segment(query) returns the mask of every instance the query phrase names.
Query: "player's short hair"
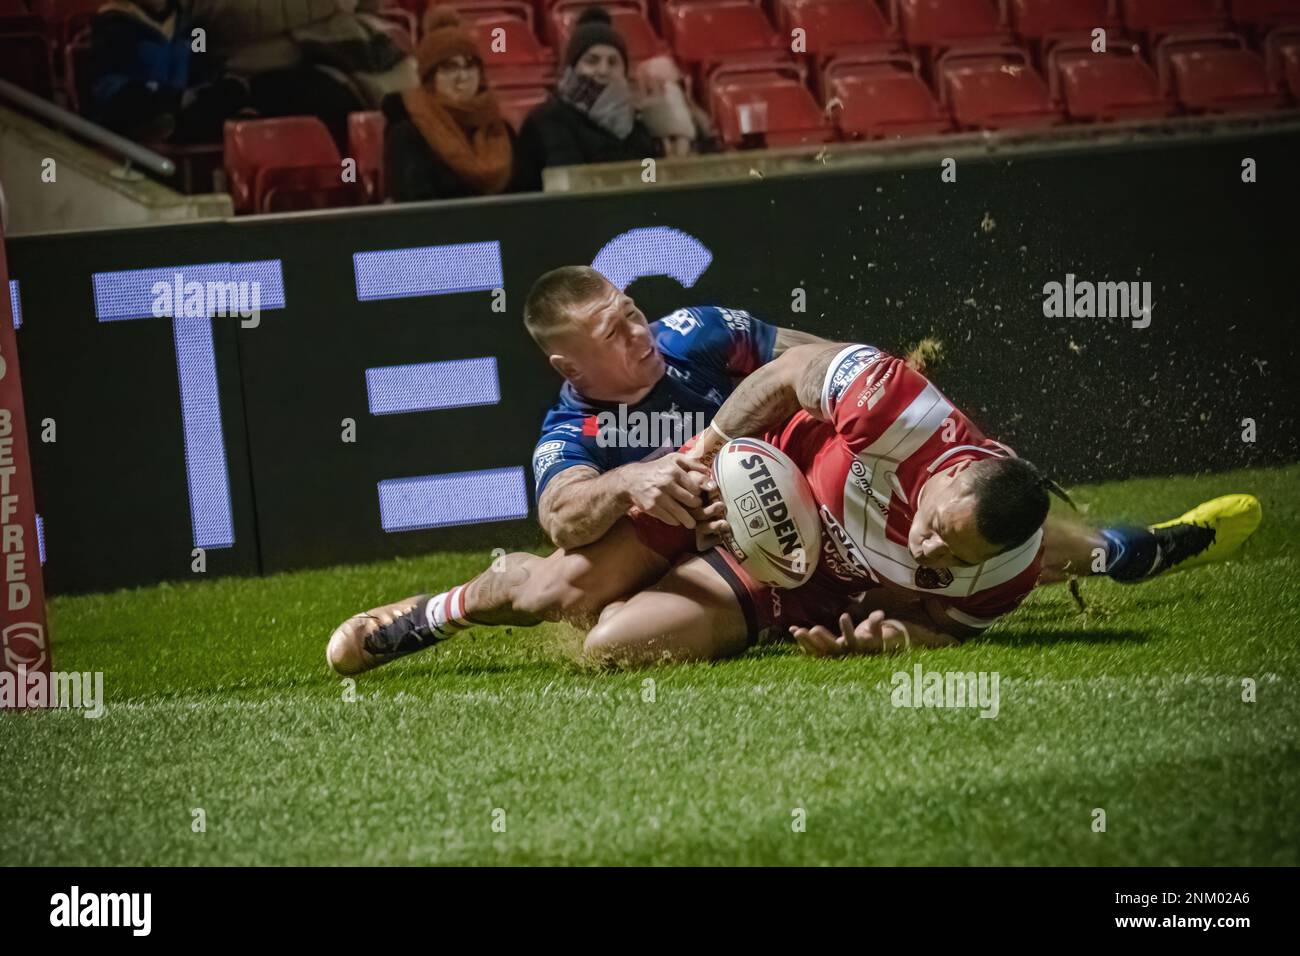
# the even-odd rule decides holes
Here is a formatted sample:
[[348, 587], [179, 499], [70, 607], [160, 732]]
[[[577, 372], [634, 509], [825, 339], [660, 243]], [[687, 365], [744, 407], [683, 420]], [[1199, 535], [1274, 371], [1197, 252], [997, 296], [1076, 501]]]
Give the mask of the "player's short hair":
[[974, 515], [977, 530], [984, 539], [1005, 551], [1022, 544], [1042, 527], [1049, 510], [1048, 482], [1031, 462], [1015, 457], [993, 457], [973, 462], [965, 471], [966, 487], [976, 500]]
[[527, 330], [537, 344], [543, 347], [564, 325], [572, 308], [585, 303], [604, 291], [607, 281], [599, 272], [588, 266], [564, 266], [545, 273], [533, 283], [524, 306], [524, 322]]

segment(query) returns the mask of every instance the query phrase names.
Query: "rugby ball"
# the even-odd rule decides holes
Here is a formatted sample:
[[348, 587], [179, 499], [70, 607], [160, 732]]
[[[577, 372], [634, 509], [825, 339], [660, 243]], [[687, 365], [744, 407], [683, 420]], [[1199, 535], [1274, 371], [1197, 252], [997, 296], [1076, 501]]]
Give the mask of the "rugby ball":
[[726, 508], [730, 534], [724, 534], [724, 544], [753, 578], [774, 587], [791, 588], [805, 584], [815, 570], [821, 543], [821, 526], [818, 508], [806, 477], [785, 453], [768, 443], [751, 437], [731, 440], [719, 451], [713, 463], [713, 475]]

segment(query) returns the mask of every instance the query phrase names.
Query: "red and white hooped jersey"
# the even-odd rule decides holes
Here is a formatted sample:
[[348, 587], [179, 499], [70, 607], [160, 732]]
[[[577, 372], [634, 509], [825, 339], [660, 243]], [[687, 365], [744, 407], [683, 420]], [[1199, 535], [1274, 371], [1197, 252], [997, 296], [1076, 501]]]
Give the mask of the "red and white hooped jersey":
[[921, 488], [934, 472], [965, 460], [1015, 454], [1009, 448], [984, 436], [925, 376], [907, 366], [905, 361], [869, 346], [855, 345], [844, 348], [830, 364], [821, 393], [821, 421], [802, 410], [768, 440], [791, 456], [807, 477], [819, 506], [823, 527], [822, 549], [816, 574], [822, 581], [855, 593], [877, 585], [898, 587], [938, 598], [953, 621], [981, 630], [1017, 606], [1034, 586], [1040, 570], [1042, 529], [1022, 545], [976, 566], [941, 569], [920, 568], [906, 543]]

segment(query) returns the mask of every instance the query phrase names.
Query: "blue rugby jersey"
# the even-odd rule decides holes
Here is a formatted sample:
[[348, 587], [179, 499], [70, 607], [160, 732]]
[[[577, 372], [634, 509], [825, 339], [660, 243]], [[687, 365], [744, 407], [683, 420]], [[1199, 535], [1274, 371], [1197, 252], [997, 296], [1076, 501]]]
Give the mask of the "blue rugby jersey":
[[666, 454], [706, 426], [739, 381], [772, 358], [777, 329], [744, 311], [699, 305], [678, 310], [650, 324], [658, 348], [665, 361], [666, 374], [635, 407], [590, 400], [579, 394], [568, 381], [561, 389], [559, 400], [546, 415], [533, 458], [536, 500], [540, 498], [548, 482], [567, 468], [582, 465], [604, 472], [626, 464]]

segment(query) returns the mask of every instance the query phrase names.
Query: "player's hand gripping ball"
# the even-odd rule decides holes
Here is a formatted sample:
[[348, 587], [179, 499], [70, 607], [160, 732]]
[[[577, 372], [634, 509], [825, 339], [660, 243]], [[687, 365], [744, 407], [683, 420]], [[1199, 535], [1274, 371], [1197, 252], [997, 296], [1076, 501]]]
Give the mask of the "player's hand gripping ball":
[[757, 439], [743, 438], [730, 441], [720, 449], [713, 463], [713, 476], [724, 503], [730, 533], [724, 535], [724, 544], [754, 579], [775, 587], [792, 588], [804, 584], [815, 571], [821, 543], [821, 528], [817, 504], [806, 478], [790, 458], [774, 446]]

